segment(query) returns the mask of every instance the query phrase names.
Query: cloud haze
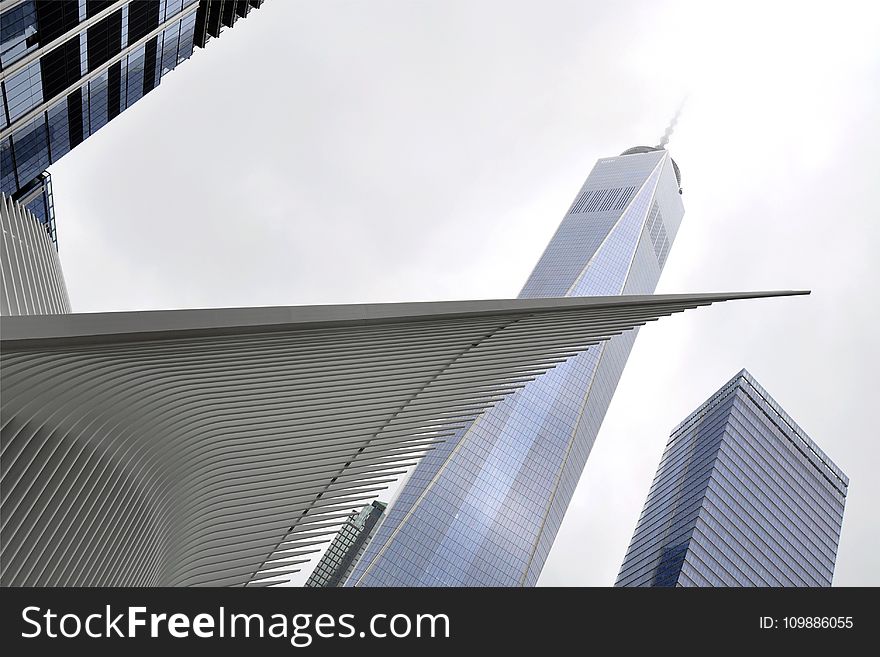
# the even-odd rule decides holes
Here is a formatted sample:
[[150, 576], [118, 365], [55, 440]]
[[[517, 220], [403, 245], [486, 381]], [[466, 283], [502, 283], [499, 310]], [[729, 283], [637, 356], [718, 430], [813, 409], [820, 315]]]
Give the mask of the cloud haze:
[[272, 0], [166, 77], [160, 87], [52, 167], [60, 248], [72, 302], [76, 311], [515, 297], [596, 159], [642, 144], [657, 144], [684, 94], [690, 95], [669, 146], [682, 171], [686, 214], [657, 292], [810, 288], [811, 297], [727, 303], [665, 319], [642, 330], [541, 579], [544, 585], [612, 585], [671, 428], [744, 366], [852, 479], [834, 584], [880, 584], [879, 530], [876, 509], [880, 489], [876, 394], [880, 225], [876, 200], [880, 154], [880, 11], [866, 4], [738, 3], [723, 11], [714, 3], [646, 2], [291, 2]]

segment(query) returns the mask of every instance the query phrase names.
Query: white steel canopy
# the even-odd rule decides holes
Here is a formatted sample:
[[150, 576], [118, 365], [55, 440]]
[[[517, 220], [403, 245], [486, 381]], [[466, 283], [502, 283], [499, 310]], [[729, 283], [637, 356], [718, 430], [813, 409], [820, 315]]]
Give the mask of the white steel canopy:
[[300, 568], [356, 507], [373, 498], [437, 442], [531, 380], [590, 345], [666, 315], [719, 301], [806, 293], [787, 291], [732, 294], [665, 295], [137, 312], [4, 317], [2, 321], [2, 481], [2, 585], [264, 585]]

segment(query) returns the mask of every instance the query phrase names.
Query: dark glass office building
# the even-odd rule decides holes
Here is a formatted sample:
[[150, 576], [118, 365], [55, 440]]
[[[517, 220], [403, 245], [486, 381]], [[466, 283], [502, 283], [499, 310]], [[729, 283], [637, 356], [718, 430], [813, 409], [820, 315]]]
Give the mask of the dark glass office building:
[[42, 175], [45, 169], [158, 85], [163, 76], [192, 54], [194, 46], [203, 47], [209, 39], [262, 3], [258, 0], [5, 0], [0, 8], [2, 35], [0, 46], [0, 86], [2, 90], [0, 113], [0, 167], [2, 171], [2, 192], [25, 205], [44, 223], [54, 240], [51, 194]]
[[[471, 423], [467, 423], [419, 462], [346, 585], [427, 586], [528, 586], [536, 583], [588, 456], [635, 339], [633, 331], [589, 348], [533, 381], [511, 381], [524, 386]], [[683, 215], [679, 170], [666, 150], [659, 147], [635, 147], [618, 156], [598, 160], [522, 290], [519, 298], [636, 294], [650, 294], [655, 288]], [[461, 409], [449, 408], [452, 417]]]
[[350, 518], [336, 536], [306, 582], [305, 587], [337, 587], [343, 584], [364, 552], [367, 543], [374, 531], [386, 509], [386, 504], [378, 501], [374, 501], [369, 505], [364, 506], [360, 512]]
[[746, 370], [742, 370], [672, 431], [615, 586], [831, 586], [849, 480]]

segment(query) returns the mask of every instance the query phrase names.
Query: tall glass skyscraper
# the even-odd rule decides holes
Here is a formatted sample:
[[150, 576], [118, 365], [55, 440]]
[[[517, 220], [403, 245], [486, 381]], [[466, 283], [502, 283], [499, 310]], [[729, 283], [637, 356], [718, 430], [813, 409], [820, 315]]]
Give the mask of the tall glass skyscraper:
[[194, 46], [203, 47], [209, 39], [261, 4], [261, 0], [8, 0], [3, 3], [0, 24], [0, 164], [2, 171], [2, 192], [26, 206], [44, 224], [54, 241], [51, 193], [42, 174], [46, 168], [157, 86], [165, 74], [192, 55]]
[[742, 370], [672, 431], [615, 586], [831, 586], [849, 479], [819, 448], [746, 370]]
[[[433, 586], [502, 586], [535, 585], [603, 419], [633, 343], [635, 331], [590, 348], [533, 381], [485, 413], [426, 456], [414, 470], [346, 585]], [[683, 215], [679, 169], [662, 147], [635, 147], [616, 157], [599, 159], [522, 290], [520, 298], [653, 293]]]
[[387, 505], [382, 502], [375, 501], [365, 506], [356, 514], [351, 517], [337, 534], [306, 582], [305, 587], [337, 587], [342, 586], [365, 550], [368, 541], [379, 523]]

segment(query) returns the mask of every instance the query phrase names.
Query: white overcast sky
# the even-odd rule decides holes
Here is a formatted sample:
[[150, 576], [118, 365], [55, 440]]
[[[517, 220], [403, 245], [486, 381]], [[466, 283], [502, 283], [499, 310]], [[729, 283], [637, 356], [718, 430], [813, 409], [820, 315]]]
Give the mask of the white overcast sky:
[[162, 80], [160, 87], [52, 167], [60, 251], [75, 311], [515, 297], [596, 159], [641, 144], [655, 144], [684, 94], [690, 97], [669, 147], [682, 170], [686, 213], [657, 292], [810, 288], [810, 297], [728, 303], [662, 320], [642, 330], [539, 583], [545, 585], [610, 585], [614, 581], [671, 428], [744, 366], [851, 478], [834, 584], [880, 584], [880, 453], [877, 417], [880, 254], [880, 11], [874, 2], [722, 3], [539, 1], [352, 2], [271, 0]]

